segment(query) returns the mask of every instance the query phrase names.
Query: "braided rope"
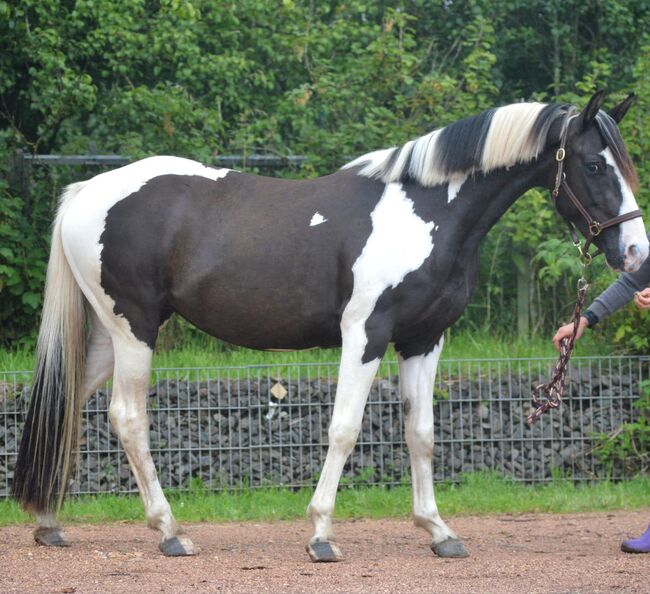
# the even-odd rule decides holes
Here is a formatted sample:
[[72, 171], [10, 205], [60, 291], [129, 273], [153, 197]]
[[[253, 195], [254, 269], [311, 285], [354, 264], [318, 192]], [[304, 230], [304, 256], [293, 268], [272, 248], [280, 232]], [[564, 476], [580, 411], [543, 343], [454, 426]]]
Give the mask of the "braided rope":
[[[560, 341], [560, 355], [553, 369], [550, 381], [545, 384], [540, 384], [532, 390], [532, 401], [535, 409], [527, 418], [527, 422], [532, 425], [547, 409], [560, 407], [566, 386], [567, 367], [575, 344], [578, 327], [588, 285], [585, 279], [581, 278], [578, 282], [578, 290], [576, 303], [573, 315], [573, 332], [571, 336]], [[545, 399], [539, 398], [543, 395]]]

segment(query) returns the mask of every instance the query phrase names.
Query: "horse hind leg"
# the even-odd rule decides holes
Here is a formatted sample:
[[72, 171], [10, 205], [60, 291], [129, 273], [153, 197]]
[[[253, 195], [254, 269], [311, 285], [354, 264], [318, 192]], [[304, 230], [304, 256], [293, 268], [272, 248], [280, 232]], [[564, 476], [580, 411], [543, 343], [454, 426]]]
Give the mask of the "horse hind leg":
[[[91, 315], [92, 330], [88, 340], [83, 378], [82, 399], [82, 407], [96, 390], [108, 380], [112, 374], [114, 361], [112, 341], [105, 327], [99, 320], [93, 311]], [[37, 527], [34, 531], [34, 538], [37, 543], [46, 546], [70, 546], [61, 526], [57, 520], [54, 512], [48, 512], [37, 515]]]
[[404, 410], [406, 439], [411, 460], [413, 503], [413, 518], [415, 525], [424, 528], [432, 535], [431, 550], [440, 557], [467, 557], [468, 553], [456, 535], [446, 524], [440, 516], [435, 499], [432, 471], [432, 459], [434, 442], [432, 396], [436, 371], [442, 346], [442, 338], [431, 353], [405, 359], [399, 358], [401, 390]]
[[126, 338], [122, 335], [113, 337], [115, 357], [115, 365], [112, 395], [109, 410], [110, 421], [121, 442], [136, 480], [143, 503], [149, 527], [159, 530], [162, 534], [162, 540], [158, 548], [167, 556], [178, 556], [195, 555], [197, 551], [192, 542], [175, 520], [168, 502], [161, 487], [149, 447], [149, 425], [146, 410], [146, 404], [151, 370], [152, 348], [134, 338]]

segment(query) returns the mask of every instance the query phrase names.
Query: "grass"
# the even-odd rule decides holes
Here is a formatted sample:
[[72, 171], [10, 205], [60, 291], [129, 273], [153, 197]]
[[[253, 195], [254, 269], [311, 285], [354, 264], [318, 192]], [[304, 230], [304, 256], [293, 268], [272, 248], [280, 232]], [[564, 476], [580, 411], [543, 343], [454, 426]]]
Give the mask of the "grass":
[[[220, 342], [202, 339], [197, 341], [190, 341], [184, 347], [167, 350], [157, 350], [154, 357], [153, 366], [161, 368], [212, 367], [254, 365], [289, 365], [299, 363], [315, 363], [338, 362], [340, 355], [340, 349], [318, 349], [305, 351], [279, 352], [258, 351], [241, 348], [224, 348]], [[447, 331], [442, 359], [505, 358], [534, 357], [553, 357], [557, 354], [551, 343], [551, 337], [498, 337], [486, 331], [456, 333]], [[25, 348], [13, 350], [0, 350], [0, 371], [30, 371], [34, 364], [32, 350]], [[594, 341], [589, 333], [581, 341], [575, 352], [576, 356], [610, 354], [602, 345]], [[391, 346], [386, 355], [386, 359], [395, 360], [397, 356]]]
[[[442, 516], [501, 514], [541, 513], [572, 513], [644, 508], [650, 506], [650, 478], [639, 478], [617, 483], [606, 482], [574, 485], [571, 481], [558, 479], [546, 485], [528, 486], [515, 483], [491, 474], [478, 473], [466, 476], [461, 484], [438, 486], [436, 496]], [[209, 521], [266, 521], [303, 519], [312, 489], [292, 490], [273, 488], [214, 493], [200, 488], [187, 492], [169, 492], [169, 499], [177, 519], [184, 522]], [[344, 488], [338, 493], [335, 517], [340, 519], [361, 518], [409, 518], [411, 503], [411, 489], [407, 485], [390, 488], [358, 486], [354, 488]], [[120, 521], [144, 521], [143, 509], [139, 498], [135, 496], [96, 495], [70, 499], [65, 505], [61, 517], [65, 523], [104, 523]], [[33, 523], [33, 518], [21, 511], [15, 502], [3, 499], [0, 503], [0, 526]]]

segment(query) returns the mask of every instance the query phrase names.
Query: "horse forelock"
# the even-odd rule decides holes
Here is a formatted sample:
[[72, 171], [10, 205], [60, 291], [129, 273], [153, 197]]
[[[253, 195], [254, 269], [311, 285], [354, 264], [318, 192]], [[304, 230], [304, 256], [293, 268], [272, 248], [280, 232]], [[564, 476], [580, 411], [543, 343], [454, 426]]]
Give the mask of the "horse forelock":
[[535, 159], [544, 149], [550, 125], [567, 111], [568, 104], [517, 103], [497, 108], [493, 108], [471, 117], [463, 119], [397, 147], [369, 153], [346, 164], [343, 168], [360, 167], [359, 175], [382, 180], [386, 182], [402, 182], [411, 179], [426, 187], [441, 185], [452, 182], [460, 177], [477, 173], [488, 173], [496, 169], [509, 167]]
[[598, 112], [595, 121], [596, 125], [606, 145], [610, 150], [615, 161], [623, 177], [630, 187], [633, 192], [639, 191], [639, 179], [634, 165], [630, 157], [617, 125], [613, 118], [602, 110]]

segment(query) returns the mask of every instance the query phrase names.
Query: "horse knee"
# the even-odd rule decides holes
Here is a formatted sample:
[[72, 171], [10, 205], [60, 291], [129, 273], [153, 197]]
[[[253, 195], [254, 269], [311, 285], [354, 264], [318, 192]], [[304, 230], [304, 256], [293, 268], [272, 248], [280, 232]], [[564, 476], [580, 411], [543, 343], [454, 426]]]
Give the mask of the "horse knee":
[[419, 425], [407, 430], [406, 438], [408, 447], [412, 454], [417, 454], [425, 456], [432, 456], [434, 445], [434, 436], [432, 427], [423, 425]]
[[356, 442], [360, 430], [360, 426], [348, 423], [331, 423], [328, 433], [330, 447], [333, 446], [339, 448], [347, 453], [351, 452]]

